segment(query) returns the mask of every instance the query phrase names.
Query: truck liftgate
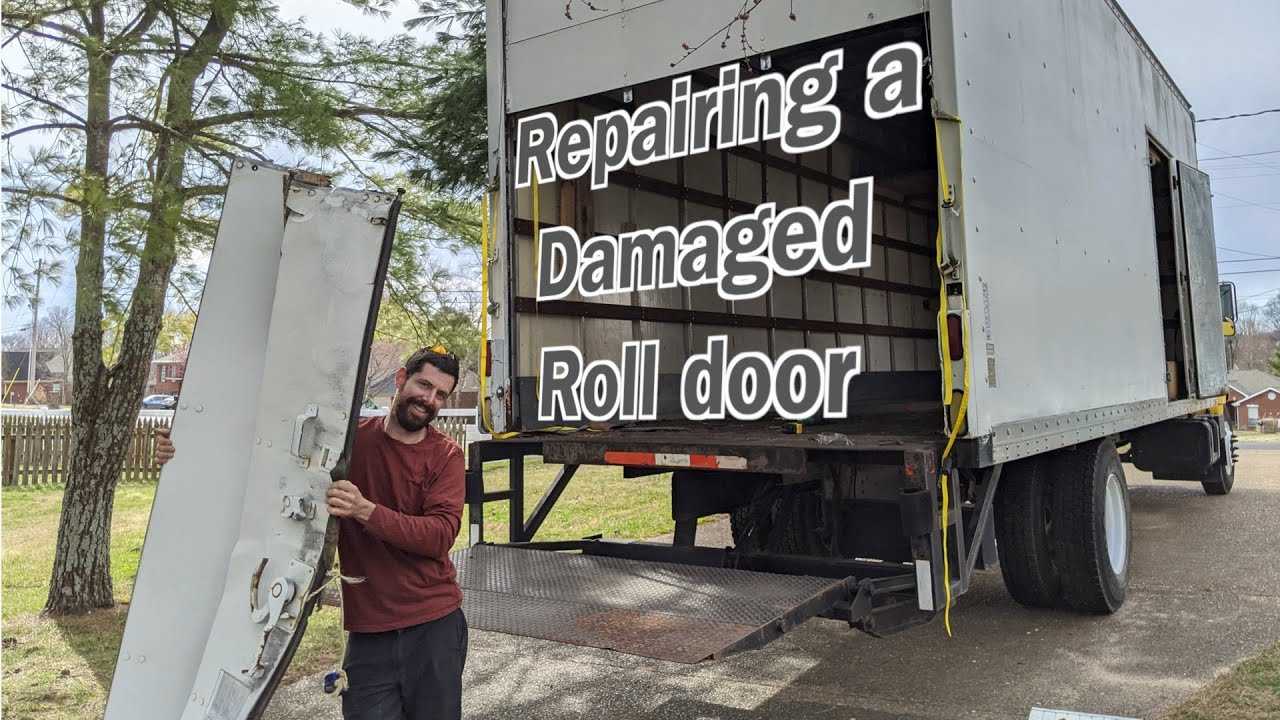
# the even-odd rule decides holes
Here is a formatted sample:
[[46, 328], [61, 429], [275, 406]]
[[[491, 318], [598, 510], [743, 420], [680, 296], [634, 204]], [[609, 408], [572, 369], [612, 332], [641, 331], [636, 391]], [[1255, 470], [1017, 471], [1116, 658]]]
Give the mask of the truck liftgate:
[[[473, 443], [469, 448], [467, 491], [470, 547], [453, 552], [469, 624], [476, 628], [692, 664], [763, 646], [812, 617], [832, 618], [879, 637], [929, 621], [945, 607], [943, 541], [934, 447], [886, 439], [841, 454], [846, 462], [866, 470], [863, 482], [832, 477], [827, 483], [836, 500], [856, 494], [880, 505], [879, 514], [890, 516], [902, 547], [881, 553], [882, 559], [849, 558], [851, 540], [834, 541], [833, 552], [752, 546], [713, 548], [693, 545], [697, 518], [729, 511], [758, 494], [766, 476], [772, 488], [808, 488], [829, 459], [801, 448], [801, 437], [792, 448], [772, 446], [770, 452], [794, 450], [792, 458], [772, 458], [771, 468], [790, 468], [794, 475], [767, 475], [748, 471], [680, 471], [681, 463], [716, 457], [752, 459], [761, 448], [727, 443], [741, 434], [723, 433], [721, 446], [706, 438], [686, 453], [656, 453], [653, 467], [625, 466], [627, 476], [673, 471], [672, 514], [676, 530], [672, 543], [606, 541], [597, 536], [578, 540], [537, 541], [533, 538], [579, 467], [565, 457], [595, 457], [606, 443], [624, 448], [609, 456], [631, 463], [637, 459], [617, 433], [580, 433], [569, 436], [530, 436]], [[953, 599], [964, 593], [975, 569], [994, 564], [992, 504], [1000, 466], [954, 473], [949, 494], [947, 566]], [[524, 457], [542, 455], [549, 462], [565, 462], [560, 473], [529, 514], [524, 509]], [[509, 502], [508, 544], [486, 543], [480, 518], [487, 502]], [[509, 488], [489, 492], [483, 485], [484, 462], [508, 459]], [[647, 431], [640, 440], [653, 449], [655, 434]], [[867, 529], [882, 536], [883, 525]]]
[[[730, 567], [738, 559], [724, 550], [689, 551], [677, 557], [663, 552], [661, 547], [584, 541], [557, 545], [560, 549], [581, 549], [581, 554], [540, 551], [531, 546], [479, 545], [453, 553], [464, 595], [464, 610], [472, 627], [680, 662], [693, 663], [764, 645], [810, 617], [828, 612], [853, 596], [855, 579], [799, 575], [782, 575]], [[639, 559], [647, 555], [667, 560]]]

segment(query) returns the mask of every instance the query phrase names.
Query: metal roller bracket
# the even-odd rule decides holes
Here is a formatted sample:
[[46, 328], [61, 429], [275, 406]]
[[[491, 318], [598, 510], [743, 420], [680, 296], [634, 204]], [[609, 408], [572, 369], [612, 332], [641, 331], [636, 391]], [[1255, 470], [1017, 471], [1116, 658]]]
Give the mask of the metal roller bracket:
[[252, 610], [251, 618], [256, 623], [267, 621], [264, 631], [269, 631], [275, 627], [280, 619], [290, 617], [285, 609], [292, 600], [295, 594], [295, 585], [289, 578], [279, 577], [272, 582], [268, 592], [268, 598], [266, 607], [257, 607]]

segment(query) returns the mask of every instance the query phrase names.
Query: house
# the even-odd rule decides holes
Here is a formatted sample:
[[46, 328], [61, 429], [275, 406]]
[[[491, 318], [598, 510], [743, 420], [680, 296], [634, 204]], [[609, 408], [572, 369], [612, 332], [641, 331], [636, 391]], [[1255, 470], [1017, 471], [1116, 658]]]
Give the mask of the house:
[[1233, 370], [1228, 373], [1228, 397], [1229, 419], [1236, 429], [1251, 429], [1257, 427], [1261, 419], [1269, 417], [1280, 418], [1280, 377], [1259, 370]]
[[186, 352], [178, 354], [160, 357], [152, 360], [149, 370], [145, 394], [149, 395], [154, 394], [178, 395], [185, 374]]
[[[56, 405], [66, 405], [70, 399], [66, 381], [67, 370], [60, 352], [49, 350], [37, 350], [36, 358], [35, 386], [32, 390], [32, 401], [39, 404]], [[27, 350], [4, 350], [0, 362], [0, 392], [5, 403], [21, 404], [28, 401], [28, 369], [31, 353]]]

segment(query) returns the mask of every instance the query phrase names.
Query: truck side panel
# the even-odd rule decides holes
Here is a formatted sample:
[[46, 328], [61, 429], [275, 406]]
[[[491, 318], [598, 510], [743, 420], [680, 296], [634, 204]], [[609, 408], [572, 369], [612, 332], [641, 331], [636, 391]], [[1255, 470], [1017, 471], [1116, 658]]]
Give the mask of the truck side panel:
[[1184, 100], [1110, 2], [1067, 0], [1032, 4], [1011, 0], [954, 5], [956, 107], [944, 109], [957, 115], [961, 123], [944, 123], [943, 131], [959, 138], [962, 221], [953, 223], [952, 245], [962, 245], [972, 355], [969, 435], [981, 436], [1004, 423], [1167, 397], [1151, 184], [1147, 161], [1148, 137], [1175, 159], [1195, 161], [1193, 122]]
[[[599, 12], [576, 2], [571, 9], [572, 19], [565, 17], [564, 3], [498, 1], [504, 5], [508, 61], [506, 95], [508, 113], [619, 88], [621, 83], [638, 84], [682, 70], [737, 61], [745, 55], [735, 26], [733, 39], [722, 48], [718, 36], [673, 70], [671, 64], [683, 56], [682, 43], [694, 46], [714, 34], [743, 9], [741, 0], [656, 0], [622, 0]], [[789, 19], [789, 3], [763, 3], [753, 10], [746, 30], [752, 54], [766, 52], [921, 13], [919, 0], [859, 0], [855, 5], [845, 0], [809, 0], [795, 6], [795, 20]]]

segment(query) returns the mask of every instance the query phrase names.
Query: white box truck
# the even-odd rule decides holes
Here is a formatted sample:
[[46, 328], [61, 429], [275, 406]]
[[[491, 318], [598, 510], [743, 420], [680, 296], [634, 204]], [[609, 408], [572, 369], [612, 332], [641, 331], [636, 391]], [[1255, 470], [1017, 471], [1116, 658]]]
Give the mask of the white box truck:
[[[759, 645], [814, 614], [832, 616], [879, 636], [944, 615], [969, 586], [975, 569], [999, 564], [1010, 593], [1022, 604], [1109, 614], [1124, 602], [1130, 555], [1129, 503], [1122, 462], [1225, 496], [1233, 482], [1233, 443], [1224, 418], [1224, 319], [1235, 312], [1220, 300], [1207, 176], [1196, 168], [1194, 118], [1188, 102], [1115, 0], [881, 0], [741, 3], [736, 0], [617, 2], [608, 5], [490, 0], [488, 7], [488, 118], [492, 188], [485, 248], [487, 348], [481, 410], [494, 439], [470, 445], [470, 548], [457, 554], [470, 619], [479, 627], [689, 661]], [[673, 544], [537, 540], [534, 534], [582, 465], [621, 465], [629, 476], [672, 472]], [[564, 468], [532, 512], [525, 511], [523, 459], [532, 455]], [[731, 513], [734, 548], [703, 548], [693, 544], [698, 517]], [[509, 544], [486, 544], [480, 519], [488, 502], [510, 502]], [[509, 459], [510, 488], [485, 489], [483, 462]]]

